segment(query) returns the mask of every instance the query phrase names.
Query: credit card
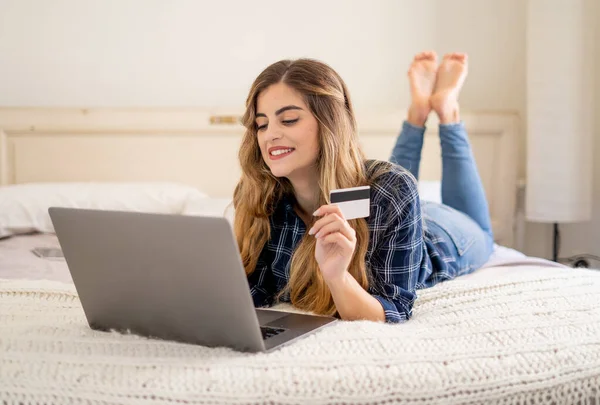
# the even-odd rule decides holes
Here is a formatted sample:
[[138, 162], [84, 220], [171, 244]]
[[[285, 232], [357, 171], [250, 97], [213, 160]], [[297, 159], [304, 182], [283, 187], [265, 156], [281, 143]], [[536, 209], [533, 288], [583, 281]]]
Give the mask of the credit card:
[[370, 186], [363, 186], [359, 187], [331, 190], [330, 195], [330, 201], [331, 203], [339, 206], [346, 220], [369, 217], [370, 213]]

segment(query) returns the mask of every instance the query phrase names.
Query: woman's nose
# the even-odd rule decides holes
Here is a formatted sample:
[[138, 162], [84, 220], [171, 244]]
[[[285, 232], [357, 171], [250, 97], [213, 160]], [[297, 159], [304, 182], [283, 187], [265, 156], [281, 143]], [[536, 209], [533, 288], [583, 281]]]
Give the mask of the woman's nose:
[[282, 134], [280, 130], [281, 129], [275, 128], [277, 127], [268, 126], [265, 130], [265, 138], [268, 142], [269, 141], [281, 138]]

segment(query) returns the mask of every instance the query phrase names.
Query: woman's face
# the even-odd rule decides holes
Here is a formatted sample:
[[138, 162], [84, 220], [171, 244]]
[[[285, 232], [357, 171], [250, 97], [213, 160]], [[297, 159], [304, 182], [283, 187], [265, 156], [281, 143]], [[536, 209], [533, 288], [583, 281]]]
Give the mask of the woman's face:
[[256, 123], [259, 145], [263, 159], [275, 177], [285, 177], [292, 181], [300, 176], [307, 176], [315, 167], [319, 151], [318, 134], [318, 122], [309, 110], [300, 94], [286, 84], [280, 82], [269, 87], [259, 94], [257, 101]]

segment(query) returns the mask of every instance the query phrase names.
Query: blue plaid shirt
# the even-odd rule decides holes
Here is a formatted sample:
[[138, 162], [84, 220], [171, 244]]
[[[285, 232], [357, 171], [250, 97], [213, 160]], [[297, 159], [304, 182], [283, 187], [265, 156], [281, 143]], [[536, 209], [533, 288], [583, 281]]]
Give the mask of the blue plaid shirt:
[[[429, 231], [423, 222], [417, 184], [413, 176], [405, 169], [394, 164], [391, 170], [377, 179], [371, 185], [370, 215], [367, 219], [370, 236], [369, 244], [365, 259], [367, 269], [372, 275], [372, 281], [368, 291], [383, 305], [387, 322], [402, 322], [409, 319], [416, 296], [416, 289], [428, 287], [446, 277], [448, 264], [453, 258], [445, 256], [449, 251], [442, 246], [446, 242]], [[285, 287], [289, 279], [291, 258], [295, 248], [307, 231], [304, 223], [293, 210], [293, 199], [287, 197], [280, 201], [270, 219], [271, 235], [258, 260], [256, 269], [248, 278], [255, 307], [271, 306], [275, 295]], [[289, 297], [283, 297], [283, 301], [289, 301]]]

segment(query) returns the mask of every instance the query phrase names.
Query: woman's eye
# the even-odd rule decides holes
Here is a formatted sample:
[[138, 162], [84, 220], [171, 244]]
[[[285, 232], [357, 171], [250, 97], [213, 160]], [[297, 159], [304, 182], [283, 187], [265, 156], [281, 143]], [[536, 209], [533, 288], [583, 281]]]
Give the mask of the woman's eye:
[[[295, 124], [299, 119], [297, 118], [295, 119], [289, 120], [285, 120], [281, 121], [283, 125], [289, 126]], [[256, 124], [258, 125], [256, 127], [257, 131], [261, 131], [267, 128], [268, 124], [260, 125]]]

